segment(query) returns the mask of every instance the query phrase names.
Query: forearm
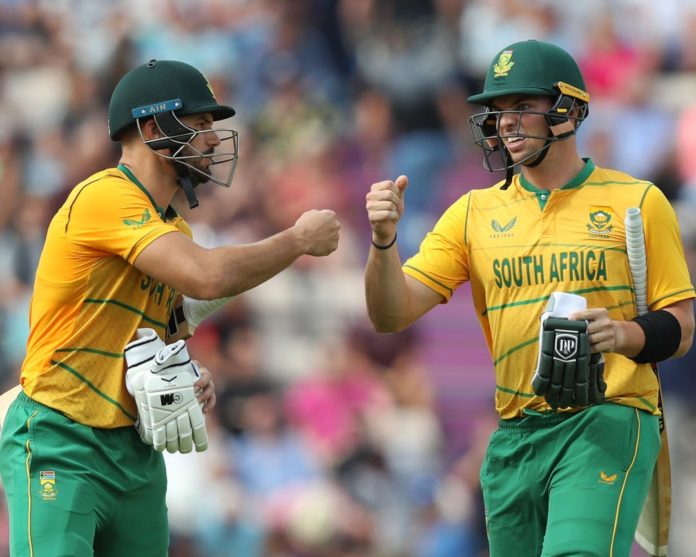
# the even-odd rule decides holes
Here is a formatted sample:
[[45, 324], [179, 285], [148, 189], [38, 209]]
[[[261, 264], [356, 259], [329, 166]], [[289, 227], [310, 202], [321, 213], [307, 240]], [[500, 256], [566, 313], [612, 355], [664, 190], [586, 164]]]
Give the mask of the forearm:
[[317, 257], [327, 256], [335, 250], [338, 244], [340, 225], [333, 210], [323, 209], [304, 212], [293, 226], [268, 238], [251, 244], [219, 247], [208, 250], [195, 243], [186, 234], [172, 231], [157, 238], [145, 247], [132, 263], [139, 271], [191, 298], [199, 300], [211, 300], [233, 296], [246, 291], [269, 279], [286, 268], [302, 255]]
[[620, 321], [614, 321], [616, 340], [614, 352], [630, 358], [636, 356], [643, 348], [645, 341], [645, 336], [640, 326], [634, 321]]
[[255, 243], [215, 248], [208, 251], [206, 271], [210, 278], [208, 287], [201, 297], [186, 293], [191, 296], [201, 299], [213, 299], [232, 296], [242, 293], [266, 281], [288, 267], [306, 252], [292, 228]]
[[691, 347], [694, 331], [694, 325], [693, 312], [690, 299], [665, 308], [660, 312], [649, 314], [644, 317], [648, 318], [653, 314], [657, 316], [661, 313], [665, 316], [671, 315], [674, 319], [665, 320], [664, 317], [657, 320], [650, 319], [647, 324], [648, 328], [646, 329], [634, 320], [628, 321], [615, 321], [614, 325], [616, 332], [616, 346], [614, 351], [631, 358], [638, 356], [645, 347], [648, 340], [646, 336], [646, 330], [651, 333], [650, 345], [654, 346], [658, 345], [663, 348], [671, 347], [668, 355], [663, 355], [663, 359], [667, 357], [682, 357]]
[[374, 247], [370, 248], [365, 275], [365, 290], [368, 315], [375, 329], [379, 332], [395, 332], [401, 330], [410, 324], [408, 318], [409, 292], [405, 277], [403, 273], [397, 247], [394, 246], [387, 250], [379, 250]]

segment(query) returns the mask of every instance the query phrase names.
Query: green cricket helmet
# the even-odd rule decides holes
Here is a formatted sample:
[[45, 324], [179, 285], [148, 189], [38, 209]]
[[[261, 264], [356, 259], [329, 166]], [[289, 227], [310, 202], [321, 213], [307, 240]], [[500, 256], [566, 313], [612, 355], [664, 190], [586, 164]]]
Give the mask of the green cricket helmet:
[[[470, 96], [468, 102], [485, 106], [485, 111], [472, 115], [469, 119], [475, 141], [484, 151], [484, 165], [489, 171], [510, 170], [516, 165], [535, 166], [541, 162], [552, 142], [566, 139], [574, 134], [588, 113], [589, 96], [580, 70], [575, 60], [564, 49], [552, 44], [535, 40], [528, 40], [509, 45], [501, 50], [493, 59], [486, 75], [483, 92]], [[492, 106], [495, 98], [507, 95], [547, 96], [553, 99], [552, 107], [543, 114], [550, 128], [547, 137], [537, 138], [546, 140], [544, 147], [522, 160], [514, 164], [500, 136], [499, 123], [502, 114], [517, 114], [518, 128], [522, 113], [535, 113], [530, 111], [497, 110]], [[523, 134], [511, 133], [521, 137], [533, 137]]]
[[[180, 117], [196, 114], [210, 113], [214, 121], [225, 119], [236, 114], [233, 108], [218, 103], [209, 82], [199, 70], [183, 62], [168, 60], [151, 60], [127, 73], [117, 84], [111, 97], [108, 114], [109, 134], [112, 140], [119, 141], [125, 131], [133, 126], [138, 129], [143, 140], [156, 154], [174, 162], [180, 182], [192, 207], [198, 205], [193, 188], [199, 184], [209, 181], [227, 187], [231, 185], [238, 158], [238, 132], [230, 128], [194, 129], [184, 123]], [[216, 133], [222, 149], [216, 148], [214, 152], [203, 153], [191, 144], [197, 136], [207, 133]], [[142, 133], [141, 123], [151, 117], [160, 130], [160, 137], [146, 140]], [[207, 158], [211, 163], [206, 167], [199, 162]]]

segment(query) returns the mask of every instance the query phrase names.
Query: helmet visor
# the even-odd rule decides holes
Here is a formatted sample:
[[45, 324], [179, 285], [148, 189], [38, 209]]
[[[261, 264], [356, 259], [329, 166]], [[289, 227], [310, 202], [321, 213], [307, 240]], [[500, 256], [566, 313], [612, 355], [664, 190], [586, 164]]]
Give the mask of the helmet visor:
[[[484, 151], [484, 167], [491, 172], [504, 170], [528, 163], [535, 160], [541, 151], [547, 149], [551, 143], [563, 140], [574, 134], [587, 113], [587, 105], [570, 98], [569, 109], [564, 108], [562, 113], [557, 107], [559, 102], [549, 111], [544, 112], [525, 110], [494, 110], [489, 107], [483, 112], [477, 113], [469, 117], [469, 123], [475, 143]], [[518, 161], [513, 161], [504, 144], [516, 138], [545, 140], [545, 145], [538, 150]], [[521, 132], [522, 117], [527, 115], [536, 115], [544, 117], [548, 126], [548, 135], [533, 135]], [[506, 115], [510, 116], [512, 120], [517, 125], [501, 134], [500, 125], [501, 119]]]
[[[144, 142], [158, 155], [186, 166], [199, 183], [210, 181], [225, 187], [229, 187], [234, 177], [239, 154], [239, 140], [237, 131], [230, 128], [214, 127], [210, 129], [197, 130], [188, 126], [174, 113], [169, 113], [176, 122], [177, 133], [171, 133], [172, 125], [161, 125], [158, 116], [153, 117], [163, 137], [148, 140], [144, 138], [139, 120], [138, 127]], [[202, 151], [197, 145], [210, 145], [205, 141], [196, 141], [200, 137], [204, 138], [208, 134], [215, 134], [217, 146]], [[165, 128], [171, 130], [167, 134]]]

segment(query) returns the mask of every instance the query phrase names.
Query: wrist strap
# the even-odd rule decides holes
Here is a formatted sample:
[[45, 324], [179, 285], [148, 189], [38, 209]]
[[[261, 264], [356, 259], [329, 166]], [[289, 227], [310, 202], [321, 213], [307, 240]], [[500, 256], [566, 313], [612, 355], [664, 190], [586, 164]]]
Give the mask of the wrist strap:
[[665, 310], [658, 310], [644, 314], [633, 319], [643, 330], [645, 337], [645, 343], [640, 353], [630, 358], [638, 363], [658, 363], [671, 357], [679, 348], [681, 341], [681, 324], [673, 314]]
[[392, 247], [395, 243], [397, 239], [399, 233], [395, 233], [395, 235], [392, 241], [385, 245], [381, 245], [376, 243], [372, 240], [371, 239], [372, 246], [380, 250], [386, 250]]

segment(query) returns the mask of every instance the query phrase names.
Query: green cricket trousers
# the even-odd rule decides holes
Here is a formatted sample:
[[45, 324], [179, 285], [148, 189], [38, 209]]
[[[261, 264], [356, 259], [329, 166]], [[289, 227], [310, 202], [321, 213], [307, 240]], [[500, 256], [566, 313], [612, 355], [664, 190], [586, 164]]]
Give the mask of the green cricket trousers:
[[648, 491], [660, 446], [658, 417], [632, 407], [605, 402], [574, 413], [530, 413], [524, 418], [500, 421], [500, 426], [491, 436], [480, 474], [491, 557], [628, 557], [642, 506]]
[[0, 470], [7, 499], [10, 518], [10, 554], [15, 557], [166, 557], [168, 550], [168, 533], [165, 498], [166, 488], [166, 472], [162, 455], [143, 443], [134, 428], [98, 429], [76, 423], [60, 413], [34, 401], [21, 392], [9, 409], [0, 440]]

